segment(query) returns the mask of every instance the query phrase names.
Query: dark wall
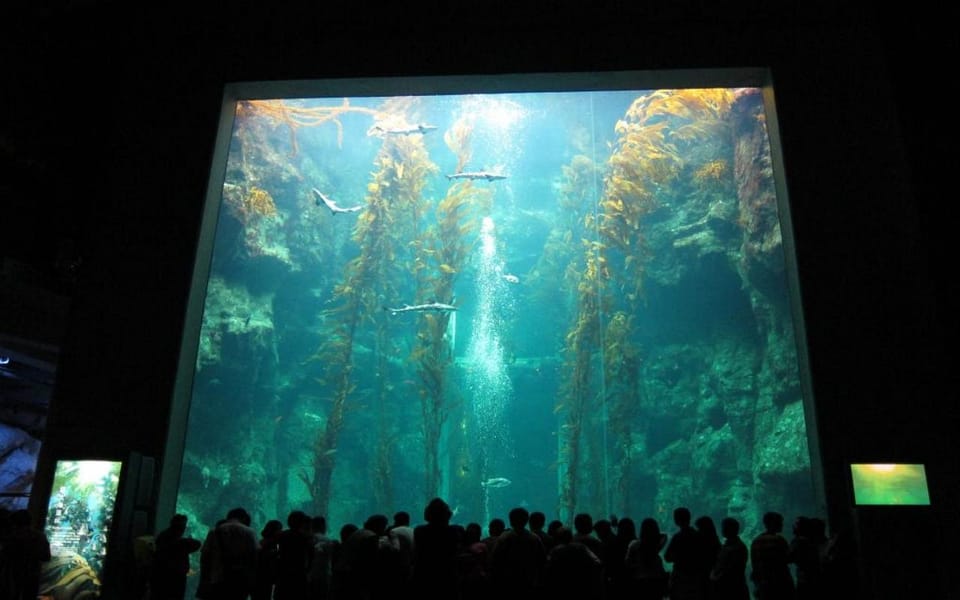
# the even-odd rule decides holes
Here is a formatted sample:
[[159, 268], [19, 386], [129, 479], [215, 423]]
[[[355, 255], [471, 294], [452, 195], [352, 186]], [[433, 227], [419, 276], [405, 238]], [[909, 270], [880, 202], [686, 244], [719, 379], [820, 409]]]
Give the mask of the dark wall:
[[84, 262], [77, 282], [69, 288], [73, 304], [37, 486], [41, 494], [54, 456], [83, 453], [124, 459], [131, 450], [161, 458], [194, 251], [224, 83], [235, 81], [367, 76], [759, 66], [772, 68], [785, 156], [831, 522], [869, 527], [864, 588], [882, 590], [876, 597], [896, 597], [909, 577], [915, 596], [946, 597], [946, 575], [933, 554], [917, 551], [894, 567], [873, 568], [879, 556], [904, 550], [882, 534], [904, 516], [861, 518], [849, 509], [847, 463], [881, 460], [927, 463], [935, 507], [910, 518], [928, 522], [920, 533], [908, 520], [896, 526], [912, 549], [951, 539], [957, 534], [957, 458], [948, 441], [957, 420], [955, 385], [940, 351], [954, 317], [942, 299], [952, 295], [952, 282], [933, 266], [937, 257], [949, 254], [942, 204], [954, 202], [945, 186], [950, 130], [933, 113], [950, 109], [914, 67], [957, 45], [941, 24], [920, 26], [902, 12], [890, 23], [856, 9], [798, 3], [775, 9], [760, 3], [738, 3], [736, 8], [652, 9], [619, 2], [588, 10], [574, 2], [558, 0], [523, 9], [515, 2], [348, 4], [287, 12], [232, 6], [219, 15], [194, 9], [134, 14], [117, 2], [80, 2], [23, 10], [1, 42], [6, 72], [2, 127], [4, 170], [12, 173], [0, 219], [1, 253], [48, 267], [61, 240], [73, 239]]

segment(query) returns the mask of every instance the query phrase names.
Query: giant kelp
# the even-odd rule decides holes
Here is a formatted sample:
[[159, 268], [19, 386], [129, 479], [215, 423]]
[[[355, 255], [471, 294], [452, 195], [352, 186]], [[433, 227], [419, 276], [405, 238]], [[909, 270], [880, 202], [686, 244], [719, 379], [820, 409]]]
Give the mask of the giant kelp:
[[381, 112], [363, 107], [351, 106], [348, 99], [344, 98], [340, 105], [326, 106], [303, 106], [292, 104], [282, 99], [254, 100], [237, 102], [236, 113], [237, 121], [241, 123], [248, 118], [264, 118], [272, 120], [275, 124], [287, 126], [289, 134], [289, 157], [295, 157], [299, 151], [299, 145], [297, 139], [297, 130], [302, 127], [316, 127], [329, 122], [336, 126], [338, 145], [343, 145], [343, 126], [339, 119], [341, 115], [352, 112], [381, 117]]
[[[564, 343], [567, 378], [556, 410], [564, 412], [565, 422], [562, 432], [562, 454], [558, 461], [563, 467], [560, 495], [560, 512], [565, 517], [572, 517], [579, 494], [581, 455], [582, 432], [588, 424], [590, 405], [589, 397], [593, 375], [592, 354], [600, 339], [600, 315], [606, 308], [601, 306], [600, 279], [608, 275], [601, 265], [597, 252], [598, 244], [582, 236], [590, 235], [586, 228], [596, 223], [593, 211], [588, 211], [562, 229], [551, 234], [551, 241], [563, 240], [551, 255], [551, 261], [557, 263], [564, 254], [568, 262], [563, 274], [567, 284], [575, 290], [576, 321], [566, 335]], [[559, 199], [562, 206], [588, 206], [595, 203], [597, 191], [596, 164], [586, 156], [578, 155], [564, 170], [564, 178]], [[573, 236], [578, 235], [584, 248], [582, 256], [570, 255]]]
[[[409, 235], [416, 230], [425, 180], [437, 169], [429, 160], [421, 139], [414, 137], [386, 137], [374, 163], [376, 170], [367, 186], [364, 210], [358, 216], [352, 239], [359, 249], [359, 255], [347, 263], [340, 283], [334, 287], [333, 296], [338, 305], [330, 312], [336, 317], [323, 345], [315, 357], [326, 366], [326, 383], [333, 390], [326, 421], [314, 440], [312, 474], [302, 474], [311, 495], [316, 514], [327, 514], [338, 439], [348, 407], [348, 401], [358, 385], [352, 373], [354, 366], [354, 348], [358, 334], [369, 333], [374, 351], [373, 366], [382, 376], [374, 378], [374, 395], [379, 409], [386, 410], [390, 389], [384, 383], [387, 357], [396, 353], [389, 334], [389, 316], [383, 309], [383, 299], [398, 297], [398, 285], [407, 277], [399, 258], [407, 252]], [[378, 484], [378, 497], [389, 502], [390, 462], [386, 454], [390, 446], [389, 434], [382, 420], [378, 426], [380, 432], [374, 477]]]
[[[389, 273], [384, 273], [385, 285], [380, 294], [385, 298], [397, 298], [407, 293], [410, 277], [422, 274], [417, 265], [417, 243], [409, 240], [419, 240], [423, 234], [423, 218], [430, 202], [424, 195], [427, 179], [438, 171], [429, 158], [421, 136], [384, 138], [384, 152], [379, 159], [382, 175], [368, 185], [368, 191], [381, 193], [390, 199], [392, 209], [390, 225], [391, 246], [384, 267], [391, 269]], [[393, 319], [386, 311], [374, 312], [376, 374], [374, 395], [377, 408], [377, 436], [373, 472], [374, 494], [379, 506], [389, 510], [393, 505], [393, 466], [398, 451], [393, 402], [395, 387], [387, 385], [388, 358], [399, 351], [390, 331]]]
[[454, 172], [458, 173], [463, 171], [472, 158], [471, 136], [473, 129], [472, 123], [467, 119], [461, 118], [452, 125], [444, 134], [444, 140], [449, 149], [454, 153], [457, 158], [457, 164]]
[[[730, 126], [727, 118], [733, 95], [729, 90], [715, 89], [660, 90], [637, 98], [614, 128], [617, 138], [608, 163], [596, 212], [583, 215], [583, 230], [594, 233], [594, 239], [583, 239], [583, 273], [579, 281], [576, 314], [566, 339], [568, 375], [561, 402], [566, 414], [564, 457], [566, 474], [561, 491], [561, 507], [569, 515], [579, 503], [590, 503], [589, 510], [609, 509], [609, 487], [602, 498], [581, 498], [578, 481], [581, 467], [590, 468], [594, 482], [606, 477], [606, 471], [590, 456], [607, 455], [608, 449], [582, 448], [584, 429], [589, 425], [588, 415], [602, 415], [604, 422], [599, 425], [612, 435], [613, 454], [617, 459], [617, 503], [626, 506], [629, 474], [634, 457], [630, 447], [629, 413], [639, 402], [637, 382], [640, 350], [636, 345], [635, 316], [642, 307], [644, 271], [649, 258], [643, 226], [644, 219], [674, 195], [686, 192], [686, 183], [696, 172], [703, 187], [722, 166], [716, 155], [717, 148], [730, 142]], [[600, 361], [602, 377], [591, 380], [590, 373], [594, 358]], [[600, 436], [589, 436], [583, 439], [594, 445]]]
[[[445, 197], [437, 205], [434, 223], [427, 232], [418, 249], [417, 266], [420, 301], [453, 302], [453, 287], [458, 275], [463, 269], [474, 243], [480, 215], [485, 214], [489, 208], [491, 195], [489, 189], [476, 187], [471, 181], [460, 181], [450, 186]], [[450, 313], [425, 314], [419, 326], [414, 354], [417, 361], [425, 456], [425, 500], [438, 495], [441, 481], [440, 444], [443, 427], [449, 415], [450, 405], [445, 383], [447, 370], [453, 359], [443, 340], [449, 326]]]
[[[587, 235], [584, 231], [584, 217], [587, 211], [591, 212], [603, 174], [602, 166], [585, 154], [576, 154], [570, 162], [562, 167], [562, 176], [557, 197], [558, 217], [551, 228], [534, 268], [527, 275], [525, 280], [533, 303], [541, 307], [536, 316], [549, 323], [566, 318], [576, 301], [577, 296], [572, 292], [558, 297], [558, 291], [568, 290], [575, 291], [582, 271], [582, 254], [578, 252], [577, 241]], [[563, 341], [563, 334], [552, 327], [541, 327], [543, 333], [557, 336], [546, 343], [552, 347]], [[532, 326], [531, 335], [537, 328]]]

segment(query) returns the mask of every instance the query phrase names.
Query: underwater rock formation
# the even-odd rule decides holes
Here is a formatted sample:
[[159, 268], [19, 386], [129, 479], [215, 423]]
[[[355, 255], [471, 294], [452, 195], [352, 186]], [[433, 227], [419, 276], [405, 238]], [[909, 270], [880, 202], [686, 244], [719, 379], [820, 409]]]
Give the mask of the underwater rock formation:
[[241, 363], [249, 356], [258, 356], [273, 347], [273, 324], [272, 295], [255, 296], [241, 285], [231, 284], [222, 278], [214, 276], [209, 280], [204, 310], [202, 333], [198, 350], [197, 366], [198, 372], [211, 365]]
[[[0, 490], [12, 493], [29, 493], [33, 483], [41, 442], [23, 430], [0, 422]], [[0, 508], [10, 501], [5, 498], [0, 498]]]
[[[557, 408], [564, 417], [560, 483], [562, 515], [585, 509], [596, 512], [606, 506], [621, 513], [648, 502], [660, 513], [668, 502], [688, 504], [695, 512], [718, 514], [729, 510], [750, 530], [770, 506], [755, 503], [786, 501], [789, 490], [811, 488], [796, 479], [810, 474], [797, 361], [770, 151], [760, 90], [683, 90], [655, 92], [635, 100], [617, 127], [618, 138], [608, 163], [598, 212], [549, 235], [548, 250], [559, 240], [574, 241], [583, 230], [582, 257], [570, 259], [568, 286], [576, 292], [574, 315], [565, 343], [567, 381]], [[557, 276], [556, 260], [542, 260], [536, 274]], [[566, 168], [565, 194], [575, 191], [578, 169]], [[792, 506], [810, 506], [812, 498], [794, 496]]]

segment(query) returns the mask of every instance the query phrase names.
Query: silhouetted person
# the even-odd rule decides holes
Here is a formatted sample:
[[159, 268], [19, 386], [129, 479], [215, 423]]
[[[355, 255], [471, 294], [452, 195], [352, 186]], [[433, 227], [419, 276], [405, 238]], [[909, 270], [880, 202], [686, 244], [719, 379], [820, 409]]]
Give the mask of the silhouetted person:
[[610, 540], [615, 536], [615, 532], [613, 524], [609, 519], [599, 519], [594, 522], [593, 530], [599, 540], [604, 543]]
[[278, 535], [277, 577], [274, 596], [276, 600], [301, 600], [307, 597], [308, 587], [308, 574], [313, 559], [314, 543], [311, 518], [302, 511], [296, 510], [289, 513], [287, 520], [287, 528]]
[[[610, 581], [609, 574], [609, 561], [611, 552], [610, 545], [614, 539], [615, 535], [612, 523], [609, 519], [599, 519], [594, 522], [593, 529], [594, 533], [599, 541], [600, 551], [598, 555], [603, 564], [604, 570], [603, 580], [605, 597], [609, 592], [609, 585]], [[616, 560], [623, 561], [624, 556], [622, 555]]]
[[581, 543], [588, 547], [602, 562], [603, 556], [602, 544], [598, 538], [594, 536], [594, 524], [592, 516], [587, 513], [579, 513], [574, 516], [573, 538], [575, 542]]
[[616, 532], [608, 542], [604, 543], [605, 556], [603, 558], [605, 573], [608, 589], [608, 599], [626, 598], [632, 596], [630, 589], [626, 566], [627, 549], [637, 536], [635, 522], [629, 518], [622, 518], [617, 521]]
[[408, 512], [404, 511], [399, 511], [393, 514], [393, 521], [388, 529], [388, 533], [392, 533], [395, 529], [404, 529], [408, 528], [412, 529], [411, 524], [411, 518]]
[[698, 541], [701, 555], [699, 567], [701, 574], [703, 597], [710, 598], [710, 575], [715, 564], [721, 548], [721, 542], [717, 532], [715, 524], [712, 518], [708, 516], [702, 516], [697, 518], [694, 524], [698, 534]]
[[801, 600], [818, 600], [823, 597], [823, 585], [821, 554], [826, 540], [824, 528], [825, 524], [822, 520], [800, 516], [795, 521], [793, 529], [793, 537], [790, 542], [789, 562], [796, 564], [796, 599]]
[[201, 541], [185, 536], [188, 520], [187, 515], [177, 514], [170, 519], [169, 526], [155, 537], [155, 549], [151, 572], [150, 600], [184, 600], [186, 588], [186, 580], [190, 567], [190, 554], [200, 551]]
[[766, 512], [763, 517], [765, 531], [757, 536], [751, 543], [750, 554], [752, 568], [751, 577], [755, 587], [755, 597], [759, 600], [791, 600], [794, 596], [794, 588], [792, 576], [788, 565], [789, 543], [781, 534], [783, 527], [783, 516], [776, 512]]
[[501, 535], [495, 544], [491, 558], [492, 572], [494, 584], [498, 589], [509, 590], [511, 594], [532, 594], [538, 587], [546, 559], [546, 553], [540, 538], [526, 528], [529, 518], [529, 513], [525, 508], [517, 507], [509, 512], [510, 529]]
[[563, 522], [557, 519], [553, 519], [548, 523], [546, 531], [548, 536], [550, 536], [554, 544], [556, 544], [556, 534], [560, 527], [564, 527]]
[[466, 525], [458, 557], [458, 567], [461, 595], [462, 600], [486, 600], [492, 589], [488, 569], [489, 560], [487, 545], [481, 541], [482, 529], [480, 523], [472, 522]]
[[748, 551], [746, 546], [739, 537], [740, 525], [736, 519], [728, 517], [721, 520], [721, 533], [724, 538], [716, 561], [710, 575], [711, 583], [711, 600], [749, 600], [749, 591], [746, 580], [746, 567], [748, 559]]
[[831, 533], [824, 545], [822, 553], [822, 567], [824, 598], [830, 599], [845, 600], [849, 598], [855, 598], [859, 588], [857, 553], [854, 534], [850, 527], [831, 528]]
[[214, 554], [219, 552], [214, 550], [213, 534], [217, 527], [226, 522], [225, 518], [217, 521], [212, 529], [209, 530], [201, 547], [199, 566], [199, 578], [196, 596], [197, 600], [215, 600], [219, 598], [219, 594], [217, 588], [217, 583], [213, 580], [214, 576]]
[[544, 513], [540, 511], [534, 511], [530, 513], [530, 517], [528, 525], [531, 532], [538, 536], [543, 544], [546, 552], [548, 552], [553, 547], [554, 543], [551, 535], [544, 530], [546, 523], [546, 517]]
[[327, 524], [325, 516], [314, 516], [311, 522], [311, 528], [313, 536], [313, 555], [308, 575], [309, 597], [313, 600], [324, 600], [330, 597], [330, 588], [333, 559], [338, 542], [327, 535]]
[[503, 534], [506, 529], [506, 524], [503, 519], [495, 517], [488, 522], [488, 535], [481, 540], [487, 547], [488, 557], [492, 555], [493, 550], [499, 537]]
[[387, 517], [378, 516], [375, 521], [372, 515], [365, 521], [363, 526], [358, 529], [343, 542], [342, 549], [342, 558], [348, 583], [341, 591], [340, 597], [346, 599], [366, 599], [372, 596], [377, 563], [378, 539], [387, 526]]
[[250, 595], [255, 577], [258, 548], [257, 535], [250, 526], [251, 521], [249, 513], [240, 506], [229, 511], [226, 518], [207, 534], [201, 549], [201, 571], [204, 582], [210, 584], [209, 591], [202, 595], [203, 599], [228, 600], [244, 600]]
[[660, 553], [666, 544], [667, 536], [661, 532], [657, 521], [651, 518], [645, 518], [641, 523], [640, 531], [637, 539], [628, 546], [625, 561], [626, 574], [629, 581], [628, 587], [631, 591], [630, 597], [640, 600], [661, 600], [667, 592], [668, 584], [668, 574], [665, 569]]
[[374, 600], [396, 597], [405, 576], [400, 564], [399, 551], [396, 540], [387, 533], [389, 521], [385, 515], [377, 514], [369, 517], [364, 525], [364, 529], [373, 533], [363, 555], [364, 566], [361, 574], [369, 581], [370, 597]]
[[347, 597], [350, 583], [349, 558], [344, 551], [345, 544], [355, 532], [359, 530], [358, 526], [352, 523], [347, 523], [342, 526], [339, 531], [339, 543], [334, 548], [331, 567], [331, 596], [338, 599]]
[[456, 599], [459, 594], [457, 576], [457, 557], [460, 545], [458, 533], [450, 524], [452, 513], [447, 503], [440, 498], [434, 498], [427, 505], [424, 511], [424, 523], [414, 528], [414, 551], [415, 555], [413, 580], [415, 591], [414, 596], [427, 599], [442, 598]]
[[412, 568], [414, 556], [414, 537], [409, 512], [399, 511], [394, 514], [393, 523], [388, 530], [388, 534], [399, 552], [397, 558], [401, 581], [398, 582], [397, 595], [403, 595], [409, 588], [412, 575]]
[[251, 595], [253, 600], [272, 600], [276, 580], [278, 552], [278, 541], [279, 535], [283, 530], [283, 525], [281, 521], [275, 519], [268, 521], [261, 531], [257, 557], [257, 569], [253, 591]]
[[4, 539], [0, 539], [0, 579], [0, 591], [4, 600], [36, 600], [39, 592], [41, 567], [41, 563], [51, 560], [49, 541], [43, 532], [33, 527], [30, 513], [25, 508], [10, 513], [7, 522], [7, 532]]
[[543, 582], [544, 597], [556, 600], [582, 600], [602, 597], [602, 561], [585, 544], [575, 541], [571, 530], [561, 525], [556, 531], [554, 537], [556, 544], [547, 556]]
[[664, 555], [664, 560], [673, 565], [670, 581], [670, 600], [699, 600], [703, 599], [702, 558], [703, 554], [698, 533], [691, 525], [691, 512], [685, 507], [677, 507], [673, 514], [674, 522], [678, 529], [671, 538]]

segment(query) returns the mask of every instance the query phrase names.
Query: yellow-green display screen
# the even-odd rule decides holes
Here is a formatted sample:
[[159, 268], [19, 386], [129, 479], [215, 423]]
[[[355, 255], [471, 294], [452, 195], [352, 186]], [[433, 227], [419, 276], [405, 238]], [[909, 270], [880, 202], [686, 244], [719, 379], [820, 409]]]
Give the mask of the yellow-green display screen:
[[929, 505], [930, 501], [924, 465], [920, 464], [852, 464], [851, 467], [855, 500], [856, 505]]

